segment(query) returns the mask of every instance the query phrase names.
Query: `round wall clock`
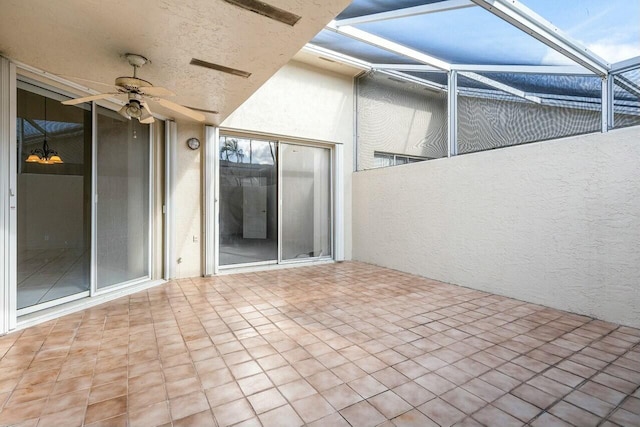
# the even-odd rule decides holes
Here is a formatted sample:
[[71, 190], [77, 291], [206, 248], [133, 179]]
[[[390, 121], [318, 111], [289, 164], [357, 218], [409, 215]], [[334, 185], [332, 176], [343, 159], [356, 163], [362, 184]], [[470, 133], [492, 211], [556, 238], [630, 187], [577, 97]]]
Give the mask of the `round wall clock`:
[[199, 139], [195, 138], [189, 138], [187, 141], [187, 145], [190, 149], [195, 150], [196, 150], [200, 147], [200, 143]]

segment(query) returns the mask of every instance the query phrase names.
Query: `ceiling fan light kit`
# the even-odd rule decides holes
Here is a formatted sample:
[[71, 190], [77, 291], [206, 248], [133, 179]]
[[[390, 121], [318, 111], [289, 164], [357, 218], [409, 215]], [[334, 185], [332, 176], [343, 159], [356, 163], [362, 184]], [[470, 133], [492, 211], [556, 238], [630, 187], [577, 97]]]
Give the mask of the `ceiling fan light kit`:
[[124, 56], [133, 68], [133, 76], [129, 76], [119, 77], [115, 79], [114, 92], [110, 92], [63, 101], [62, 104], [67, 105], [75, 105], [87, 102], [115, 97], [116, 98], [126, 96], [127, 103], [117, 112], [122, 116], [128, 119], [134, 118], [145, 124], [149, 124], [155, 121], [153, 114], [149, 106], [149, 101], [157, 103], [162, 106], [177, 113], [203, 123], [205, 119], [204, 114], [168, 100], [163, 97], [175, 96], [174, 92], [162, 87], [154, 86], [149, 82], [137, 77], [137, 70], [150, 61], [142, 55], [127, 53]]

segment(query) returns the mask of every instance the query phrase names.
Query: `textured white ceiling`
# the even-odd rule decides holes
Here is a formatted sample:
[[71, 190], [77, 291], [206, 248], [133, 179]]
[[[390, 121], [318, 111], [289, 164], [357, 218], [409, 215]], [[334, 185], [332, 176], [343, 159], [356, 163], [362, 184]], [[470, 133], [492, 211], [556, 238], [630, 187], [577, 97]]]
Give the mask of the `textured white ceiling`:
[[[54, 74], [77, 77], [112, 84], [116, 76], [131, 75], [132, 70], [122, 55], [128, 52], [140, 54], [152, 61], [139, 70], [139, 77], [174, 91], [178, 95], [170, 99], [181, 104], [220, 112], [215, 115], [207, 114], [207, 123], [219, 124], [295, 54], [334, 17], [349, 4], [351, 0], [268, 0], [272, 5], [302, 16], [301, 20], [292, 27], [218, 0], [2, 0], [0, 8], [0, 53], [10, 58]], [[248, 79], [190, 65], [191, 57], [251, 72]], [[77, 79], [80, 84], [104, 92], [107, 87]], [[156, 106], [158, 112], [168, 117], [185, 118]]]

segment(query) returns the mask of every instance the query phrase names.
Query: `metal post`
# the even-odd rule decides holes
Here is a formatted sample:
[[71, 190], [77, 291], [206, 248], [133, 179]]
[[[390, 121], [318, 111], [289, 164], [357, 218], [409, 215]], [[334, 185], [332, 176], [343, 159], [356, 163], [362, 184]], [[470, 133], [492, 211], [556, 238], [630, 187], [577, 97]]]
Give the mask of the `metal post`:
[[447, 156], [450, 157], [458, 154], [457, 138], [457, 70], [452, 70], [448, 72], [448, 151]]

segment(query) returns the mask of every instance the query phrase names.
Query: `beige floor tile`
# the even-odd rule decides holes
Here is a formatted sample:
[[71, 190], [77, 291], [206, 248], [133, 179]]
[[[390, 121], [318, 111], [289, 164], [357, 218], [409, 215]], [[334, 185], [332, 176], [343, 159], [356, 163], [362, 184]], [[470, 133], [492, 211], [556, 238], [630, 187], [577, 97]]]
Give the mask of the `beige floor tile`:
[[212, 410], [218, 425], [223, 426], [229, 426], [251, 418], [255, 416], [251, 406], [247, 400], [243, 398], [227, 403], [217, 407]]
[[258, 415], [271, 410], [278, 407], [286, 404], [287, 402], [278, 390], [277, 388], [273, 388], [254, 394], [248, 397], [248, 399], [256, 414]]
[[406, 402], [391, 390], [388, 390], [369, 399], [368, 402], [372, 405], [389, 420], [390, 420], [412, 409], [414, 407]]
[[147, 427], [158, 426], [172, 422], [169, 410], [169, 401], [162, 401], [140, 410], [132, 411], [129, 412], [129, 427]]
[[381, 414], [378, 410], [366, 401], [361, 401], [340, 411], [340, 414], [348, 421], [351, 426], [356, 427], [376, 426], [386, 420], [385, 416]]
[[421, 412], [441, 426], [450, 426], [460, 421], [465, 418], [465, 414], [440, 398], [435, 398], [416, 408]]
[[294, 381], [278, 387], [279, 390], [289, 402], [305, 397], [312, 395], [317, 393], [315, 389], [306, 381], [303, 378], [298, 380]]
[[393, 424], [397, 427], [438, 427], [438, 425], [433, 421], [416, 409], [413, 409], [397, 417], [392, 420]]
[[88, 405], [86, 411], [84, 423], [87, 424], [107, 419], [123, 414], [127, 413], [127, 400], [125, 396], [119, 397], [96, 403]]
[[520, 399], [511, 394], [506, 394], [491, 404], [506, 413], [524, 422], [528, 422], [541, 413], [541, 409]]
[[259, 416], [260, 421], [264, 427], [296, 427], [305, 424], [290, 405], [285, 405], [265, 413]]
[[174, 421], [202, 411], [209, 408], [208, 402], [204, 393], [200, 392], [195, 392], [175, 398], [170, 400], [170, 404], [171, 416]]
[[329, 415], [335, 412], [334, 408], [319, 394], [315, 394], [292, 402], [291, 404], [296, 411], [303, 420], [307, 424]]

